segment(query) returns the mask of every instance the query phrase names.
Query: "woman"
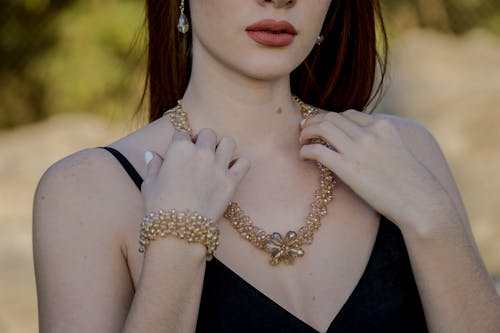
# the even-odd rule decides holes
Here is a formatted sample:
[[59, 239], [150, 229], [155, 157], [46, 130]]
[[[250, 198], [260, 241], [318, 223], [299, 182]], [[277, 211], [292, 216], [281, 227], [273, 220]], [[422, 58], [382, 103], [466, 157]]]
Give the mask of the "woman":
[[[500, 328], [500, 301], [474, 243], [464, 207], [445, 160], [434, 138], [420, 124], [390, 115], [362, 113], [372, 97], [377, 58], [375, 37], [379, 6], [377, 1], [358, 0], [348, 1], [312, 0], [279, 1], [247, 0], [193, 0], [189, 3], [148, 0], [150, 124], [103, 148], [84, 149], [58, 162], [44, 174], [37, 189], [34, 207], [34, 250], [39, 303], [40, 330], [46, 332], [352, 332], [497, 332]], [[150, 220], [158, 222], [158, 215], [144, 215], [162, 209], [198, 213], [219, 230], [218, 247], [193, 243], [172, 234], [153, 240], [144, 232], [139, 253], [139, 234]], [[241, 215], [227, 206], [235, 202], [246, 212]], [[322, 110], [306, 105], [293, 96], [297, 95]], [[323, 185], [314, 196], [320, 172]], [[187, 123], [179, 123], [184, 111]]]

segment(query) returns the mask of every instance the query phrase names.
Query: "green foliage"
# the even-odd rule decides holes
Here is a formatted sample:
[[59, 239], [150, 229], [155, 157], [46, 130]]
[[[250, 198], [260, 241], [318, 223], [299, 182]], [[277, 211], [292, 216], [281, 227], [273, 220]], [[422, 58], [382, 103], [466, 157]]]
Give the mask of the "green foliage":
[[392, 31], [399, 31], [416, 26], [430, 28], [454, 34], [462, 34], [474, 28], [484, 28], [494, 32], [500, 36], [499, 18], [500, 12], [500, 1], [496, 0], [382, 0], [383, 5], [388, 18], [388, 24]]
[[[49, 19], [47, 9], [51, 6], [51, 1], [36, 0], [24, 0], [23, 9], [30, 8], [41, 13], [46, 19], [37, 25], [26, 27], [20, 18], [26, 17], [16, 11], [11, 23], [9, 38], [1, 36], [2, 53], [12, 63], [6, 68], [0, 68], [0, 82], [2, 86], [0, 93], [0, 127], [10, 126], [42, 118], [54, 113], [69, 112], [90, 112], [116, 116], [129, 119], [138, 103], [144, 78], [143, 53], [144, 48], [143, 37], [144, 2], [135, 0], [123, 1], [75, 1], [52, 11]], [[28, 52], [25, 52], [28, 45], [40, 44], [37, 48], [28, 47]]]
[[[38, 80], [45, 82], [48, 88], [46, 92], [46, 108], [50, 108], [49, 113], [56, 113], [70, 111], [77, 111], [107, 113], [115, 113], [123, 102], [134, 102], [129, 98], [130, 94], [137, 96], [140, 92], [137, 84], [138, 76], [143, 74], [138, 66], [142, 45], [136, 45], [135, 54], [131, 48], [131, 44], [142, 23], [142, 3], [137, 1], [105, 2], [86, 2], [76, 2], [71, 9], [61, 14], [57, 21], [59, 44], [32, 63], [31, 72], [36, 75]], [[127, 105], [127, 116], [134, 109], [134, 105]]]
[[25, 0], [3, 0], [0, 15], [0, 53], [1, 57], [0, 66], [0, 127], [11, 126], [24, 122], [43, 118], [44, 112], [40, 104], [45, 90], [43, 84], [34, 80], [26, 69], [33, 59], [52, 47], [56, 43], [49, 23], [67, 6], [71, 4], [72, 0], [45, 1]]

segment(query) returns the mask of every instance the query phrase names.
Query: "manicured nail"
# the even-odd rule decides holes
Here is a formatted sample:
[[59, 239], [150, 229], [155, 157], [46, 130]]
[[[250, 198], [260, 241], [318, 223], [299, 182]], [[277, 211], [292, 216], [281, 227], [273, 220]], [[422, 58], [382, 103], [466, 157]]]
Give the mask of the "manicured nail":
[[144, 157], [146, 165], [148, 165], [151, 161], [153, 159], [153, 155], [152, 152], [148, 151], [146, 151], [144, 155]]
[[303, 127], [307, 119], [303, 119], [302, 121], [301, 119], [300, 126]]

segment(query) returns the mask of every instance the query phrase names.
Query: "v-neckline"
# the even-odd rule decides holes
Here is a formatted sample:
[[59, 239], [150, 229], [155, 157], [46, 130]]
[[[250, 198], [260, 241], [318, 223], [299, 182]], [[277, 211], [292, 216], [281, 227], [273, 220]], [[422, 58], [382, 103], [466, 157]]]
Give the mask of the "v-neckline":
[[[339, 311], [335, 314], [328, 327], [326, 333], [332, 329], [339, 316], [350, 302], [352, 301], [353, 296], [360, 287], [360, 283], [364, 280], [370, 266], [374, 259], [374, 254], [381, 237], [382, 228], [382, 224], [385, 223], [385, 216], [380, 215], [378, 228], [374, 243], [371, 250], [369, 258], [359, 279], [344, 304], [340, 307]], [[214, 255], [213, 260], [231, 274], [235, 278], [268, 302], [295, 320], [299, 321], [312, 330], [313, 332], [320, 333], [320, 332], [301, 319], [297, 317], [261, 291], [255, 287], [226, 265], [216, 257]]]

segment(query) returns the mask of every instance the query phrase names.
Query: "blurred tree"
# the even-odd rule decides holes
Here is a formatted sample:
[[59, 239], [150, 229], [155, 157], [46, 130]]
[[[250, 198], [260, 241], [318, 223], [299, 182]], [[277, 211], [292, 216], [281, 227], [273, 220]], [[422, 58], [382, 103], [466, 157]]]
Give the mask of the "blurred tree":
[[382, 0], [388, 17], [396, 27], [397, 30], [404, 29], [414, 26], [436, 29], [442, 31], [457, 34], [461, 34], [466, 32], [473, 28], [478, 27], [486, 28], [500, 34], [500, 1], [496, 0]]
[[55, 44], [55, 31], [50, 28], [50, 22], [60, 13], [62, 9], [71, 4], [75, 0], [2, 0], [2, 10], [0, 10], [0, 111], [0, 127], [12, 126], [21, 122], [31, 121], [42, 118], [45, 114], [41, 101], [43, 97], [44, 86], [26, 70], [28, 64], [36, 57]]
[[30, 71], [46, 85], [44, 100], [46, 111], [51, 114], [66, 112], [89, 112], [103, 114], [108, 117], [117, 115], [123, 119], [128, 119], [137, 105], [145, 72], [141, 62], [144, 49], [142, 34], [143, 11], [144, 1], [132, 0], [110, 1], [77, 1], [69, 8], [61, 12], [54, 24], [58, 32], [58, 43], [42, 54], [30, 64]]
[[9, 0], [0, 15], [0, 50], [2, 57], [0, 68], [0, 127], [10, 127], [23, 123], [35, 121], [55, 113], [80, 111], [114, 115], [121, 105], [127, 104], [127, 112], [121, 113], [130, 116], [134, 110], [141, 92], [138, 82], [142, 82], [144, 72], [141, 61], [144, 48], [143, 40], [137, 33], [142, 30], [144, 0], [111, 0], [105, 1], [61, 0], [57, 1], [41, 0]]

